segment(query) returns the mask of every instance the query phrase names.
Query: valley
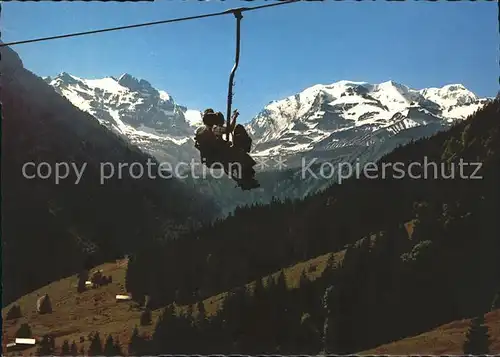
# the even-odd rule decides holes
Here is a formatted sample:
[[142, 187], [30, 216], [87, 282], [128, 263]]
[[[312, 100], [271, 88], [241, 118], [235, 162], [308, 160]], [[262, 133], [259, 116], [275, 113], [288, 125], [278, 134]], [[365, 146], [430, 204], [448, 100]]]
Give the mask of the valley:
[[[415, 90], [391, 81], [378, 84], [344, 81], [312, 87], [292, 97], [271, 103], [246, 126], [255, 141], [254, 157], [284, 156], [291, 165], [285, 170], [264, 170], [258, 174], [262, 189], [246, 193], [228, 189], [232, 181], [221, 179], [135, 178], [131, 172], [99, 182], [103, 161], [114, 165], [191, 159], [197, 155], [190, 136], [198, 119], [193, 111], [176, 103], [170, 94], [128, 74], [95, 81], [66, 74], [43, 79], [28, 71], [15, 51], [2, 46], [2, 62], [3, 168], [2, 200], [4, 269], [3, 352], [7, 355], [15, 353], [6, 346], [16, 338], [36, 338], [36, 346], [21, 350], [23, 355], [125, 355], [188, 354], [411, 354], [455, 354], [467, 350], [500, 353], [500, 277], [498, 229], [500, 158], [500, 98], [479, 98], [461, 85]], [[398, 178], [390, 164], [385, 178], [351, 177], [338, 182], [334, 179], [303, 179], [294, 160], [323, 157], [310, 169], [318, 174], [321, 162], [401, 163], [408, 165], [430, 160], [457, 174], [460, 162], [481, 162], [479, 181], [456, 174], [453, 180]], [[24, 162], [52, 164], [63, 162], [86, 163], [85, 175], [69, 171], [67, 180], [24, 179], [21, 174]], [[51, 308], [42, 313], [36, 302], [47, 294]], [[86, 283], [100, 270], [107, 283]], [[466, 175], [476, 168], [465, 166]]]

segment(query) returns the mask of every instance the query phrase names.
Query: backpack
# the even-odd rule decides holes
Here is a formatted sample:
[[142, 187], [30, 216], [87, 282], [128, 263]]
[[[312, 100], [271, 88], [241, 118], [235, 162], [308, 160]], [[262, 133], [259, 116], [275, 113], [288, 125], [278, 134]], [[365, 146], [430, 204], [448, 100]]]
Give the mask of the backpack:
[[248, 154], [251, 150], [252, 144], [252, 140], [245, 129], [241, 124], [237, 124], [234, 130], [233, 138], [233, 142], [234, 146], [241, 149]]

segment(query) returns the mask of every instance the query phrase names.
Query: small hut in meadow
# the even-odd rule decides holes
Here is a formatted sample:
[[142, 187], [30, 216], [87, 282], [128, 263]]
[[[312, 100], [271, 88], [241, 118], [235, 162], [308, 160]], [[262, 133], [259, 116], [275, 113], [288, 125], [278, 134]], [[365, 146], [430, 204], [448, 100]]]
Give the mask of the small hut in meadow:
[[116, 302], [132, 301], [132, 296], [129, 294], [117, 294], [116, 297]]

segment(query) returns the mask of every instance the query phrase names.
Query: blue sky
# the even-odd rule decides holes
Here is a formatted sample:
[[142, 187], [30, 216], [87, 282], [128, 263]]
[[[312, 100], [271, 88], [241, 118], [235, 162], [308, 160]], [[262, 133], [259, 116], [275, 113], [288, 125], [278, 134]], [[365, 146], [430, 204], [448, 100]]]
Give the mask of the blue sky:
[[[248, 121], [269, 102], [293, 94], [318, 83], [327, 84], [343, 79], [376, 83], [392, 80], [417, 89], [454, 83], [461, 83], [480, 96], [495, 96], [498, 90], [499, 35], [496, 2], [441, 2], [326, 1], [295, 3], [245, 13], [242, 22], [241, 60], [237, 74], [233, 107], [240, 110], [242, 121]], [[64, 71], [85, 78], [116, 76], [126, 72], [149, 81], [156, 87], [170, 93], [178, 103], [196, 109], [212, 107], [225, 113], [228, 77], [233, 64], [235, 20], [232, 15], [212, 18], [14, 46], [28, 69], [41, 76], [54, 75]], [[188, 16], [224, 10], [232, 7], [260, 5], [267, 2], [172, 0], [161, 0], [154, 3], [51, 2], [8, 2], [2, 4], [1, 28], [3, 41], [7, 42], [66, 33]]]

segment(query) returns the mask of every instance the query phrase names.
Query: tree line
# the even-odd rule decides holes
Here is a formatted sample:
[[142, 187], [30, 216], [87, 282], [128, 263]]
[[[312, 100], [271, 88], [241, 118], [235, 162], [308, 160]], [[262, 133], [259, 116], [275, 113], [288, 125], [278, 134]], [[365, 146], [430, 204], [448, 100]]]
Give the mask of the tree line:
[[[322, 347], [337, 353], [352, 353], [429, 330], [441, 324], [461, 318], [479, 315], [491, 308], [500, 280], [498, 229], [496, 223], [499, 201], [500, 137], [498, 121], [499, 103], [498, 99], [467, 120], [456, 125], [450, 130], [399, 148], [378, 162], [422, 162], [422, 158], [442, 164], [448, 170], [459, 170], [452, 163], [465, 162], [481, 162], [481, 180], [431, 178], [426, 180], [391, 179], [390, 171], [387, 179], [351, 179], [303, 200], [275, 201], [265, 206], [256, 205], [238, 209], [227, 219], [188, 233], [183, 239], [166, 243], [164, 247], [145, 246], [131, 258], [127, 274], [126, 288], [138, 299], [148, 294], [153, 308], [170, 304], [191, 304], [218, 293], [231, 290], [296, 262], [348, 247], [342, 264], [309, 288], [300, 288], [295, 292], [282, 293], [272, 289], [266, 300], [238, 296], [240, 307], [207, 325], [209, 335], [231, 336], [231, 342], [220, 342], [216, 349], [238, 353], [253, 353], [252, 348], [274, 353], [293, 350], [304, 325], [309, 326], [307, 348], [310, 353], [317, 353]], [[323, 336], [331, 345], [320, 344], [314, 335], [326, 329], [330, 336]], [[325, 312], [320, 298], [326, 294], [330, 312]], [[243, 310], [250, 311], [248, 319], [241, 315]], [[252, 318], [257, 316], [261, 319], [259, 325]], [[406, 222], [412, 226], [411, 233], [405, 226]], [[279, 315], [283, 306], [288, 313]], [[327, 315], [331, 321], [325, 326]], [[289, 331], [284, 338], [281, 331]], [[183, 321], [180, 326], [191, 325]]]

